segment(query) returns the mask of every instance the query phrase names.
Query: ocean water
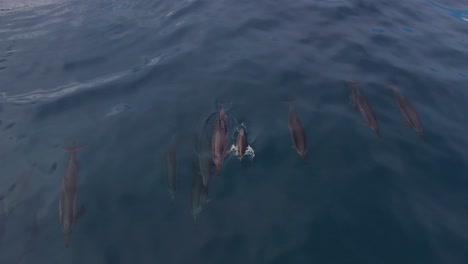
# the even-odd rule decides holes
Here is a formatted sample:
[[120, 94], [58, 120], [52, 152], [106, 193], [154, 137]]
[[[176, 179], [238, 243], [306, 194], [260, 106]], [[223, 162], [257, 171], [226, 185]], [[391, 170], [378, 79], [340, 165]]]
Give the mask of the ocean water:
[[[159, 263], [372, 263], [468, 263], [468, 117], [468, 66], [468, 2], [451, 0], [385, 1], [381, 0], [301, 1], [269, 0], [247, 1], [169, 0], [0, 0], [0, 195], [0, 263], [84, 263], [88, 264]], [[209, 145], [221, 103], [227, 108], [229, 136], [234, 139], [238, 125], [244, 123], [247, 127], [249, 143], [256, 153], [254, 159], [227, 156], [220, 176], [213, 175], [209, 184], [207, 201], [194, 221], [191, 205], [198, 153], [203, 152], [203, 137]], [[76, 153], [79, 164], [79, 204], [86, 207], [86, 214], [74, 223], [70, 247], [66, 248], [59, 218], [59, 194], [69, 155], [61, 149], [71, 145], [70, 138], [89, 146]], [[375, 113], [382, 137], [378, 138], [350, 103], [350, 89], [344, 81], [359, 80], [361, 93], [365, 95]], [[396, 84], [419, 113], [427, 143], [406, 124], [387, 83]], [[307, 138], [307, 164], [293, 148], [288, 128], [288, 106], [284, 99], [295, 99], [292, 105], [303, 123]], [[166, 153], [172, 145], [176, 150], [176, 193], [173, 201], [164, 179]]]

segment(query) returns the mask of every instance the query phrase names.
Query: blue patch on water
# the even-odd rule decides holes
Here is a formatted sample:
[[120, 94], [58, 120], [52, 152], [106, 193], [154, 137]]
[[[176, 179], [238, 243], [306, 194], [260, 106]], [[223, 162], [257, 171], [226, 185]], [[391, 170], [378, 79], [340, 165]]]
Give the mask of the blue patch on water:
[[382, 33], [386, 31], [383, 29], [377, 28], [373, 28], [372, 31], [378, 33]]
[[339, 0], [315, 0], [313, 1], [318, 2], [333, 3], [340, 3], [344, 1]]
[[438, 72], [438, 70], [436, 68], [432, 67], [428, 67], [429, 70], [433, 72]]
[[120, 103], [118, 104], [113, 106], [105, 115], [105, 117], [108, 117], [119, 114], [123, 112], [133, 111], [137, 109], [133, 106], [127, 103]]
[[466, 78], [468, 76], [466, 74], [462, 73], [458, 73], [459, 76], [463, 78]]
[[402, 29], [407, 32], [413, 32], [413, 30], [407, 27], [403, 27]]

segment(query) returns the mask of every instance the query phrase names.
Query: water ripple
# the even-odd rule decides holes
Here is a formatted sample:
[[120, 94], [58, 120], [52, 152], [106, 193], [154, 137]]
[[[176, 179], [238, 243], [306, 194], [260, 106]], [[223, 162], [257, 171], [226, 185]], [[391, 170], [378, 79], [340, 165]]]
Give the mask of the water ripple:
[[100, 86], [122, 78], [126, 74], [117, 74], [106, 77], [99, 78], [88, 82], [80, 83], [74, 83], [52, 89], [44, 90], [37, 90], [29, 93], [17, 95], [9, 95], [5, 93], [0, 93], [0, 102], [7, 103], [24, 104], [28, 104], [33, 103], [39, 101], [51, 101], [70, 94], [80, 90], [95, 88]]
[[23, 11], [28, 9], [32, 9], [43, 6], [55, 4], [62, 2], [64, 0], [24, 0], [20, 1], [12, 0], [6, 0], [2, 1], [2, 7], [1, 5], [2, 10], [9, 11]]
[[459, 9], [453, 8], [446, 6], [440, 4], [435, 1], [431, 0], [426, 0], [428, 3], [438, 8], [447, 12], [454, 17], [462, 21], [468, 21], [468, 9]]
[[[79, 83], [77, 82], [72, 83], [52, 89], [41, 89], [26, 93], [23, 94], [9, 95], [5, 92], [0, 93], [0, 102], [5, 103], [12, 103], [17, 105], [53, 101], [72, 94], [82, 90], [95, 89], [108, 85], [109, 83], [116, 82], [122, 79], [130, 76], [135, 73], [143, 70], [147, 68], [153, 67], [159, 64], [164, 60], [180, 52], [180, 49], [173, 49], [159, 55], [145, 58], [143, 64], [136, 66], [129, 70], [114, 74]], [[72, 63], [66, 64], [66, 68], [71, 69], [79, 67], [83, 64], [87, 64], [95, 62], [95, 60], [89, 60], [87, 61], [79, 61]]]

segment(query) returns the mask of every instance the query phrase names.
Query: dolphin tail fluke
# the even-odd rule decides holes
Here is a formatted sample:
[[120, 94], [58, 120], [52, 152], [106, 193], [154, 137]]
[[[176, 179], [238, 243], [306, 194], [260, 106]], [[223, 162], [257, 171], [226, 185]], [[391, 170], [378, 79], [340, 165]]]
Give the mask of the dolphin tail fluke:
[[71, 137], [67, 139], [73, 143], [73, 146], [69, 147], [63, 147], [62, 149], [66, 152], [75, 152], [80, 150], [88, 146], [88, 144], [83, 144], [78, 146], [76, 145], [77, 137]]
[[352, 87], [356, 87], [360, 85], [361, 83], [361, 81], [359, 80], [355, 80], [353, 81], [355, 74], [356, 76], [355, 71], [357, 70], [350, 70], [352, 71], [348, 72], [345, 83], [346, 84]]
[[355, 70], [351, 70], [351, 72], [349, 72], [345, 82], [348, 86], [355, 87], [359, 86], [361, 83], [362, 82], [358, 80], [354, 80], [353, 82], [354, 77], [352, 76], [355, 76]]
[[66, 152], [76, 152], [82, 149], [87, 147], [88, 146], [90, 145], [88, 144], [82, 144], [82, 145], [67, 147], [63, 147], [62, 150], [64, 150]]
[[351, 87], [358, 87], [361, 83], [361, 81], [345, 81], [345, 85], [346, 84]]
[[78, 137], [71, 137], [67, 139], [75, 145], [76, 143], [77, 140], [78, 142]]

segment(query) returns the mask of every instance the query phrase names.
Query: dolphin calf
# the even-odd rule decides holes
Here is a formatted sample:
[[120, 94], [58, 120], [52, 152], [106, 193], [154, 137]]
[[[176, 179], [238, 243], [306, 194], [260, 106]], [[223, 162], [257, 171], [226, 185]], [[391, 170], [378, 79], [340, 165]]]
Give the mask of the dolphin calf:
[[399, 108], [401, 112], [405, 119], [407, 125], [415, 130], [424, 141], [426, 141], [425, 134], [424, 136], [423, 130], [422, 123], [416, 110], [407, 98], [400, 92], [398, 88], [394, 85], [388, 84], [390, 85], [387, 85], [392, 91], [394, 95], [397, 100]]
[[360, 92], [358, 88], [359, 82], [346, 82], [351, 88], [350, 100], [352, 105], [358, 110], [364, 119], [367, 125], [376, 133], [379, 138], [381, 138], [381, 136], [378, 123], [374, 113], [368, 101], [364, 95]]
[[76, 156], [76, 152], [88, 146], [87, 144], [76, 146], [75, 143], [75, 139], [70, 139], [74, 143], [72, 147], [63, 148], [63, 150], [70, 153], [70, 154], [65, 174], [61, 185], [59, 201], [59, 217], [62, 231], [65, 237], [65, 248], [69, 247], [72, 230], [74, 224], [79, 218], [85, 214], [86, 210], [84, 206], [78, 207], [78, 177], [79, 164]]
[[298, 153], [302, 158], [304, 161], [304, 163], [307, 163], [306, 158], [306, 136], [304, 128], [301, 121], [299, 117], [296, 113], [292, 105], [292, 103], [296, 100], [285, 100], [282, 102], [288, 103], [290, 104], [288, 120], [289, 129], [291, 137], [293, 142], [293, 146], [292, 146]]

